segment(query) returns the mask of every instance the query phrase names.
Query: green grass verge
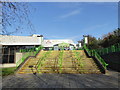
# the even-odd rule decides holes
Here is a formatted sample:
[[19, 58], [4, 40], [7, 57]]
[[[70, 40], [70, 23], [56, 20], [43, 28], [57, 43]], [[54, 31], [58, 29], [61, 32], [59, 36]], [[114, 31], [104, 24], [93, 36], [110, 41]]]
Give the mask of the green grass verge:
[[5, 76], [9, 75], [14, 74], [16, 67], [11, 67], [13, 68], [2, 68], [2, 76]]

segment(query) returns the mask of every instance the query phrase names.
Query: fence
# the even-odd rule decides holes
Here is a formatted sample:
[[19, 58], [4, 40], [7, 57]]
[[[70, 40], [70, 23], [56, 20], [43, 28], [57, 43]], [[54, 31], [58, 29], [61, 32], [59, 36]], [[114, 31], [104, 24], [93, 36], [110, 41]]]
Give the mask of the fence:
[[120, 43], [118, 43], [116, 44], [111, 46], [107, 48], [97, 49], [94, 50], [100, 55], [102, 55], [114, 52], [120, 52]]
[[36, 56], [36, 54], [44, 47], [40, 46], [37, 48], [36, 47], [36, 51], [32, 52], [30, 52], [24, 53], [23, 57], [16, 63], [16, 67], [17, 67], [22, 63], [26, 60], [24, 59], [26, 59], [30, 56]]
[[102, 62], [101, 63], [105, 69], [107, 69], [105, 68], [109, 65], [103, 60], [105, 59], [102, 59], [100, 55], [94, 50], [89, 50], [85, 44], [84, 47], [84, 48], [87, 52], [89, 56], [93, 56], [94, 57], [98, 60], [100, 61], [98, 62]]
[[43, 46], [38, 46], [40, 47], [28, 48], [24, 49], [20, 49], [20, 52], [32, 52], [37, 51], [38, 48]]

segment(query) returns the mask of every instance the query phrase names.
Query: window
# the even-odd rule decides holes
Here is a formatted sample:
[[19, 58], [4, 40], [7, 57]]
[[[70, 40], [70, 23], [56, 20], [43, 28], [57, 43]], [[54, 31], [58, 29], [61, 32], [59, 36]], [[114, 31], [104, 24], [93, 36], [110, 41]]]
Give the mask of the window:
[[3, 46], [2, 49], [2, 63], [14, 63], [14, 54], [15, 50], [14, 47]]

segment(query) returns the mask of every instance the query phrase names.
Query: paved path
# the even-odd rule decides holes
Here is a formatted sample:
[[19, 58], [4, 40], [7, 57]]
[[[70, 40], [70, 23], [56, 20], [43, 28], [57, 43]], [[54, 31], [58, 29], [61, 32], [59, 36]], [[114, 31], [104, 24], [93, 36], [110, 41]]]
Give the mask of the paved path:
[[111, 71], [107, 72], [107, 74], [36, 74], [38, 75], [30, 74], [21, 74], [11, 75], [4, 77], [3, 77], [2, 81], [3, 79], [3, 88], [118, 88], [118, 73], [116, 72]]

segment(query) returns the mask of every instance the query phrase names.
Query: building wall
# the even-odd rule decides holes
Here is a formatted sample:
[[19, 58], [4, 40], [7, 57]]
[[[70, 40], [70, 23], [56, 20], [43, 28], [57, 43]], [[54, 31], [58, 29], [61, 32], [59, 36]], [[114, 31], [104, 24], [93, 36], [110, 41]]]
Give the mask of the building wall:
[[25, 53], [16, 52], [14, 58], [15, 56], [15, 63], [6, 63], [1, 65], [0, 67], [2, 68], [15, 67], [16, 67], [16, 63], [21, 59], [24, 54]]
[[0, 64], [2, 64], [2, 45], [0, 45]]
[[10, 36], [4, 35], [0, 35], [0, 44], [5, 45], [41, 45], [41, 43], [43, 39], [43, 37], [27, 36]]
[[0, 68], [5, 68], [16, 67], [16, 64], [14, 63], [12, 64], [1, 64]]

